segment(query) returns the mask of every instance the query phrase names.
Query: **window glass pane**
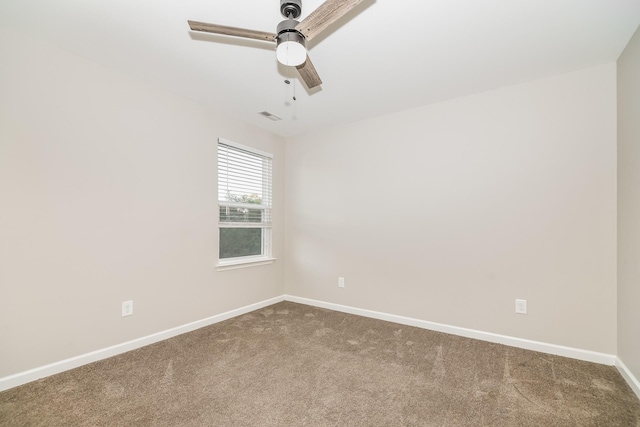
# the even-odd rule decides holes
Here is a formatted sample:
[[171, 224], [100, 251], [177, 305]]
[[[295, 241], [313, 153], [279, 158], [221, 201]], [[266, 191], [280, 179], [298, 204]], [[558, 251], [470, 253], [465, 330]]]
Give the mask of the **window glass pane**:
[[219, 253], [220, 260], [221, 259], [257, 255], [262, 255], [262, 228], [220, 228]]

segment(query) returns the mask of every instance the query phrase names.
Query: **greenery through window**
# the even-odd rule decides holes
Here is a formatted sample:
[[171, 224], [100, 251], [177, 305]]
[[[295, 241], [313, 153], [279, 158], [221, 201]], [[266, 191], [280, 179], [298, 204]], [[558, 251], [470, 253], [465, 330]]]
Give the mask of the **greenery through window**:
[[271, 257], [271, 229], [272, 155], [228, 141], [220, 139], [218, 145], [218, 193], [219, 215], [219, 259], [224, 262], [234, 259], [251, 261], [257, 259]]

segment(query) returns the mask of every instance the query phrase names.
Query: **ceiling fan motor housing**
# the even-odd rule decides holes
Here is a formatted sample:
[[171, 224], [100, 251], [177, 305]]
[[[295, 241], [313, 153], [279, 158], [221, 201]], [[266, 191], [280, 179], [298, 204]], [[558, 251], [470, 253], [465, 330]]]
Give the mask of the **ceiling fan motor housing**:
[[280, 22], [277, 27], [277, 35], [280, 36], [287, 33], [297, 33], [303, 40], [304, 38], [295, 27], [300, 23], [296, 20], [292, 19], [287, 19]]
[[287, 18], [295, 19], [300, 16], [301, 12], [301, 0], [280, 0], [280, 10], [282, 15]]
[[293, 19], [286, 19], [278, 24], [277, 29], [277, 35], [276, 40], [278, 45], [285, 42], [295, 42], [299, 44], [304, 47], [306, 46], [306, 39], [295, 27], [300, 23]]

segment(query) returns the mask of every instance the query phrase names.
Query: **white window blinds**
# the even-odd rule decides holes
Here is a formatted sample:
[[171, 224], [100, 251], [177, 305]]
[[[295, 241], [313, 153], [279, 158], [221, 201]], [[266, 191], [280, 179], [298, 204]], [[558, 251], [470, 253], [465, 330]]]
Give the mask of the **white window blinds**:
[[224, 227], [243, 228], [247, 227], [256, 228], [271, 227], [272, 185], [272, 155], [220, 139], [218, 145], [218, 199], [220, 211], [219, 226]]

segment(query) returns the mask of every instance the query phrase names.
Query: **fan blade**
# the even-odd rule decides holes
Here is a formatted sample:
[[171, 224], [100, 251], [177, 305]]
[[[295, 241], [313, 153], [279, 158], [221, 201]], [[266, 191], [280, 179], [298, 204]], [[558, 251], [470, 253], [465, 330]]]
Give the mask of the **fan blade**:
[[276, 34], [272, 33], [226, 26], [199, 22], [195, 21], [187, 21], [192, 31], [197, 31], [218, 34], [237, 37], [261, 40], [275, 42]]
[[327, 0], [301, 22], [296, 26], [296, 30], [303, 34], [308, 41], [316, 36], [364, 0]]
[[323, 83], [319, 76], [309, 56], [307, 56], [306, 61], [302, 64], [296, 67], [301, 77], [306, 84], [307, 88], [311, 89]]

